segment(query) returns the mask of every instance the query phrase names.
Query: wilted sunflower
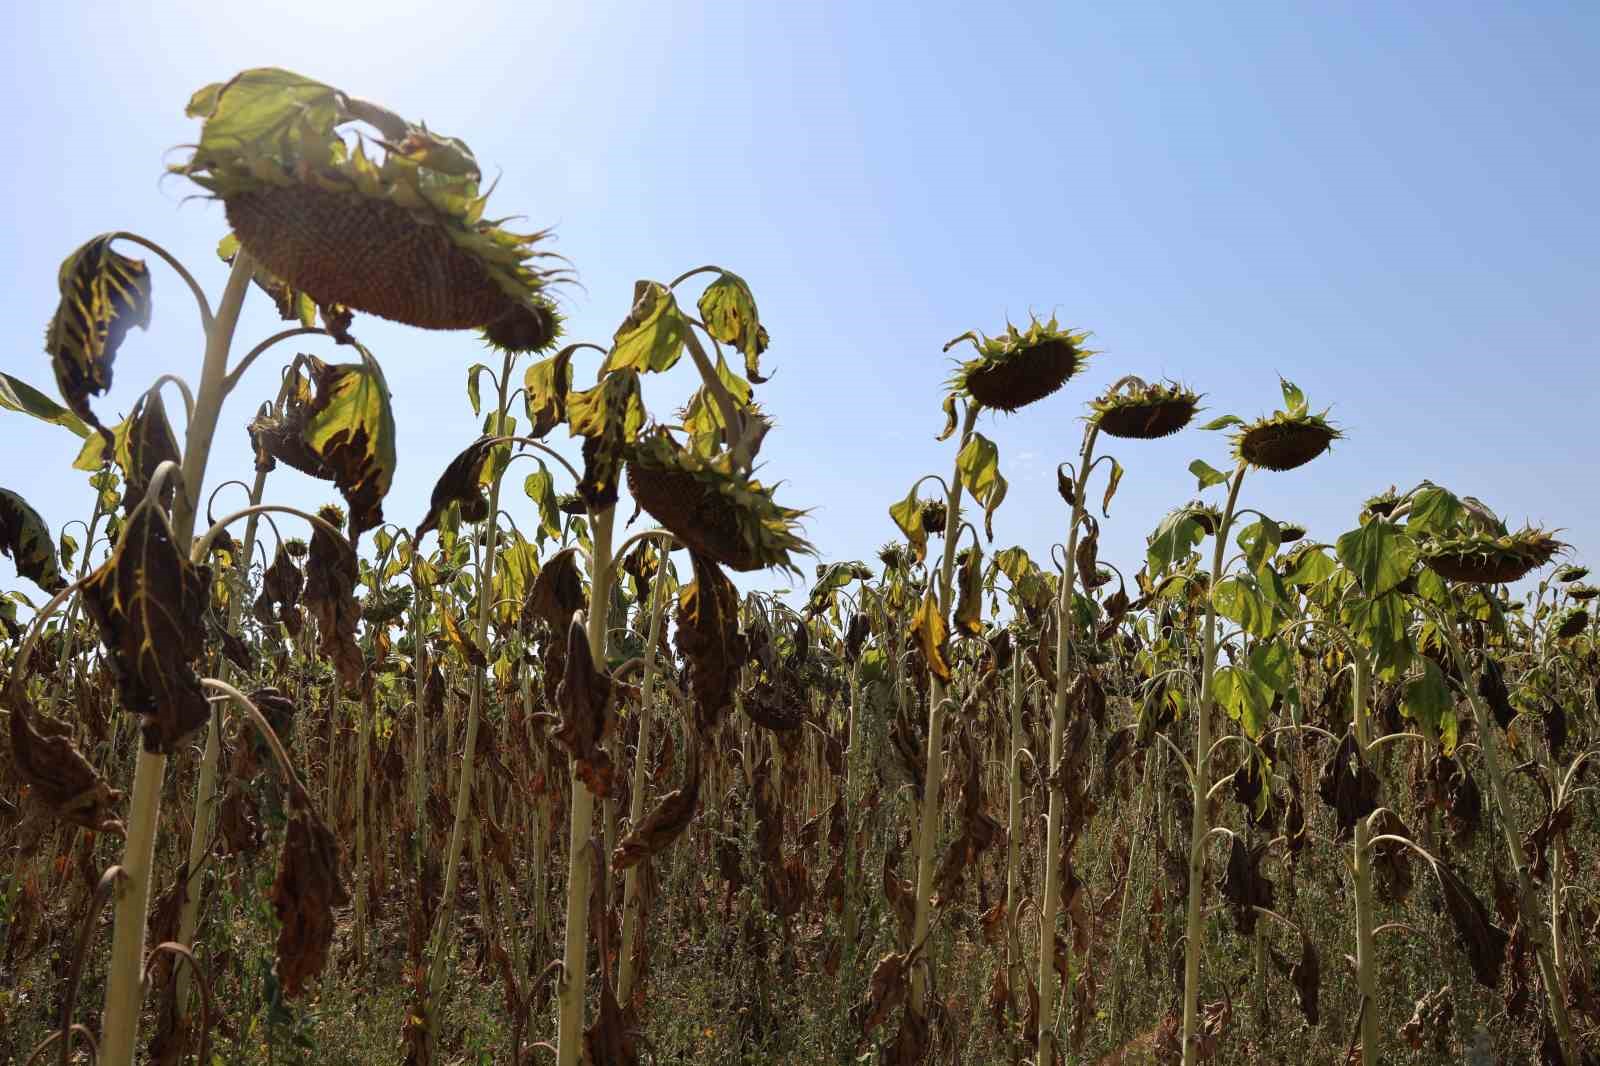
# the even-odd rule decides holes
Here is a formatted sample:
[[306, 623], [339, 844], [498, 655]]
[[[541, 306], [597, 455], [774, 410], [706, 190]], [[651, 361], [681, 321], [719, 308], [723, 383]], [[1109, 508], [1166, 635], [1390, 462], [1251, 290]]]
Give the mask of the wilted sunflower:
[[1301, 540], [1306, 534], [1306, 529], [1301, 525], [1294, 523], [1281, 523], [1279, 527], [1280, 533], [1280, 544], [1287, 545]]
[[1424, 542], [1421, 553], [1423, 563], [1439, 575], [1448, 579], [1471, 583], [1510, 583], [1547, 564], [1566, 546], [1543, 529], [1527, 528], [1514, 534], [1497, 535], [1492, 531], [1465, 531], [1450, 537]]
[[1582, 603], [1588, 602], [1600, 595], [1600, 589], [1593, 585], [1585, 584], [1577, 584], [1569, 587], [1568, 594], [1572, 600]]
[[904, 547], [899, 543], [891, 541], [886, 543], [878, 549], [877, 556], [883, 564], [886, 569], [891, 571], [904, 569], [907, 558]]
[[1196, 523], [1206, 535], [1214, 535], [1222, 521], [1223, 515], [1220, 509], [1197, 499], [1186, 506], [1185, 511]]
[[708, 455], [680, 445], [664, 427], [643, 434], [630, 450], [626, 471], [629, 491], [640, 506], [688, 546], [739, 572], [771, 567], [796, 570], [789, 553], [812, 554], [812, 548], [795, 530], [804, 512], [776, 505], [771, 490], [738, 470], [729, 451]]
[[[244, 247], [269, 272], [322, 305], [341, 305], [422, 328], [443, 329], [483, 328], [489, 341], [507, 350], [530, 351], [546, 347], [559, 332], [559, 317], [544, 290], [553, 275], [534, 264], [550, 255], [535, 248], [545, 233], [516, 234], [482, 218], [487, 195], [479, 193], [480, 167], [467, 146], [338, 90], [281, 69], [256, 68], [200, 90], [190, 99], [187, 114], [206, 120], [189, 161], [173, 168], [223, 200], [229, 224]], [[378, 131], [369, 141], [384, 150], [381, 160], [367, 156], [368, 137], [347, 144], [338, 128], [358, 120]]]
[[1197, 413], [1200, 395], [1175, 382], [1148, 384], [1135, 377], [1129, 377], [1102, 397], [1092, 402], [1093, 418], [1102, 431], [1116, 437], [1130, 439], [1156, 439], [1166, 437], [1184, 428]]
[[1398, 505], [1400, 500], [1395, 488], [1392, 486], [1383, 492], [1367, 499], [1363, 505], [1363, 511], [1369, 514], [1386, 517], [1390, 515]]
[[984, 406], [1012, 412], [1054, 393], [1084, 366], [1091, 351], [1082, 346], [1089, 333], [1061, 330], [1053, 317], [1045, 324], [1034, 318], [1025, 332], [1008, 323], [1005, 334], [991, 338], [971, 331], [945, 344], [945, 352], [963, 340], [971, 341], [979, 356], [961, 364], [948, 385]]
[[1255, 467], [1275, 471], [1289, 471], [1310, 462], [1328, 449], [1333, 441], [1343, 436], [1338, 429], [1329, 424], [1322, 414], [1312, 414], [1302, 408], [1288, 412], [1276, 411], [1273, 415], [1248, 424], [1236, 432], [1233, 439], [1236, 456]]
[[1567, 565], [1559, 568], [1554, 575], [1556, 581], [1568, 584], [1581, 581], [1588, 576], [1590, 571], [1587, 567], [1576, 565]]
[[1554, 625], [1555, 636], [1559, 639], [1567, 639], [1577, 636], [1587, 628], [1590, 618], [1589, 612], [1581, 607], [1570, 607], [1559, 616]]

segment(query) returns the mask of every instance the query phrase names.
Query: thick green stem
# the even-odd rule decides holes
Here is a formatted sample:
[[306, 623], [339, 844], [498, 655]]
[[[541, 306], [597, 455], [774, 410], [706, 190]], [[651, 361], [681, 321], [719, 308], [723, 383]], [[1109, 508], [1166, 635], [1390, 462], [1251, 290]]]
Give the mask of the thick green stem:
[[[1208, 755], [1211, 746], [1210, 723], [1214, 700], [1213, 683], [1217, 651], [1215, 607], [1208, 593], [1204, 631], [1203, 660], [1200, 698], [1196, 709], [1195, 752], [1192, 766], [1193, 806], [1189, 855], [1189, 877], [1185, 945], [1185, 976], [1183, 1022], [1183, 1066], [1194, 1066], [1198, 1059], [1198, 1003], [1200, 976], [1200, 960], [1203, 935], [1204, 847], [1209, 829], [1206, 806], [1210, 789]], [[1212, 568], [1208, 590], [1215, 589], [1222, 576], [1230, 528], [1247, 465], [1241, 460], [1232, 476], [1225, 514], [1216, 531]]]
[[[657, 570], [650, 597], [650, 618], [640, 691], [639, 720], [629, 817], [630, 830], [637, 828], [643, 820], [657, 649], [659, 645], [664, 612], [662, 603], [668, 570], [666, 545], [662, 544], [657, 557]], [[642, 910], [638, 863], [626, 870], [617, 995], [619, 1002], [628, 1003], [633, 987], [635, 960], [633, 945]], [[699, 758], [697, 750], [691, 757]]]
[[1023, 966], [1017, 912], [1020, 901], [1020, 872], [1023, 789], [1017, 753], [1023, 748], [1023, 694], [1024, 656], [1020, 648], [1013, 651], [1009, 715], [1010, 719], [1008, 754], [1008, 805], [1006, 902], [1008, 974], [1012, 986], [1020, 990]]
[[1059, 908], [1060, 889], [1061, 832], [1065, 811], [1064, 787], [1054, 781], [1054, 770], [1061, 759], [1066, 723], [1068, 686], [1066, 674], [1072, 651], [1072, 624], [1078, 536], [1084, 518], [1087, 483], [1098, 433], [1098, 423], [1088, 429], [1080, 458], [1080, 478], [1074, 492], [1063, 573], [1056, 603], [1057, 646], [1055, 652], [1056, 681], [1053, 696], [1049, 759], [1045, 772], [1051, 778], [1046, 835], [1045, 884], [1040, 917], [1040, 954], [1038, 978], [1041, 999], [1037, 1053], [1039, 1066], [1053, 1066], [1055, 1058], [1053, 1030], [1061, 991], [1055, 976], [1055, 929]]
[[[946, 684], [936, 676], [931, 676], [925, 774], [922, 805], [916, 842], [917, 858], [916, 902], [911, 944], [920, 946], [926, 938], [929, 925], [939, 819], [940, 786], [943, 774], [943, 703], [946, 697]], [[938, 605], [941, 618], [948, 618], [956, 552], [961, 530], [961, 503], [963, 487], [958, 466], [953, 473], [948, 489], [943, 556], [938, 589]], [[924, 1015], [928, 981], [927, 968], [932, 965], [930, 953], [925, 947], [921, 954], [922, 964], [913, 968], [910, 1005], [915, 1014]], [[967, 407], [960, 443], [964, 447], [973, 430], [980, 407], [974, 403]]]
[[[137, 759], [122, 864], [124, 874], [117, 891], [112, 950], [108, 970], [106, 999], [98, 1061], [105, 1066], [132, 1066], [137, 1039], [146, 926], [166, 755], [146, 751], [141, 744]], [[250, 256], [241, 249], [236, 256], [215, 318], [208, 324], [201, 380], [194, 416], [188, 423], [182, 467], [183, 483], [175, 498], [172, 523], [176, 545], [186, 546], [192, 538], [196, 508], [219, 414], [226, 395], [227, 361], [232, 339], [253, 270]]]
[[[589, 906], [593, 866], [589, 853], [593, 828], [594, 796], [579, 776], [576, 759], [571, 761], [569, 774], [570, 804], [569, 864], [563, 971], [559, 993], [558, 1066], [577, 1066], [583, 1038]], [[591, 517], [593, 545], [590, 561], [590, 594], [587, 628], [588, 645], [596, 663], [604, 664], [612, 571], [612, 540], [615, 512], [614, 505]]]

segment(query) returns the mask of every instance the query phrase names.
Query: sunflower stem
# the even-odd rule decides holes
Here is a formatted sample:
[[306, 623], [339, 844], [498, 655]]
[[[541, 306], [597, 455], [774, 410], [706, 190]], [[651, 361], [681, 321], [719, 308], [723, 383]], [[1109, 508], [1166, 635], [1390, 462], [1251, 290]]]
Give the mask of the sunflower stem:
[[[145, 750], [141, 743], [136, 763], [122, 865], [127, 876], [118, 886], [112, 949], [109, 963], [99, 1062], [105, 1066], [132, 1066], [142, 997], [141, 980], [146, 928], [166, 755]], [[175, 495], [172, 523], [174, 542], [181, 547], [192, 539], [195, 511], [220, 411], [227, 394], [226, 361], [253, 269], [249, 254], [241, 249], [235, 259], [216, 316], [208, 322], [203, 366], [194, 417], [187, 426], [183, 465], [183, 491]]]

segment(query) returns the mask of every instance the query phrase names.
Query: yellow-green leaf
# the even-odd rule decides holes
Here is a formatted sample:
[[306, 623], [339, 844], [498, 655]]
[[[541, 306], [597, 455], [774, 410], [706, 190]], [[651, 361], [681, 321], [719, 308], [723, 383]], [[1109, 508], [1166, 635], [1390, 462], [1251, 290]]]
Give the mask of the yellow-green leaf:
[[306, 446], [334, 473], [334, 481], [350, 507], [350, 535], [352, 543], [365, 531], [382, 522], [382, 501], [391, 485], [396, 465], [395, 426], [386, 382], [375, 362], [330, 365], [314, 364], [316, 394], [300, 434]]
[[733, 345], [744, 354], [746, 374], [755, 384], [767, 380], [759, 374], [759, 357], [768, 345], [767, 331], [761, 326], [754, 298], [746, 282], [737, 275], [724, 271], [705, 290], [697, 303], [701, 318], [710, 334], [719, 342]]
[[66, 583], [61, 573], [54, 544], [48, 526], [42, 518], [19, 494], [0, 488], [0, 552], [11, 557], [19, 575], [32, 581], [45, 591], [53, 593], [60, 590]]
[[[989, 540], [993, 538], [992, 521], [994, 513], [1005, 497], [1009, 486], [999, 470], [999, 454], [997, 446], [979, 433], [973, 433], [957, 457], [956, 465], [965, 488], [985, 510], [985, 527]], [[949, 520], [954, 522], [956, 516], [952, 515]]]
[[640, 281], [635, 284], [634, 303], [630, 313], [615, 333], [613, 346], [601, 370], [602, 376], [619, 369], [660, 372], [671, 369], [681, 356], [689, 327], [678, 308], [673, 294], [658, 282]]
[[81, 438], [91, 435], [88, 426], [77, 416], [25, 382], [8, 374], [0, 373], [0, 408], [24, 413], [43, 421], [63, 426]]
[[948, 633], [945, 620], [939, 608], [933, 589], [930, 587], [918, 611], [913, 615], [910, 628], [912, 636], [923, 655], [932, 674], [941, 681], [948, 682], [951, 678], [951, 670], [947, 660], [948, 644]]

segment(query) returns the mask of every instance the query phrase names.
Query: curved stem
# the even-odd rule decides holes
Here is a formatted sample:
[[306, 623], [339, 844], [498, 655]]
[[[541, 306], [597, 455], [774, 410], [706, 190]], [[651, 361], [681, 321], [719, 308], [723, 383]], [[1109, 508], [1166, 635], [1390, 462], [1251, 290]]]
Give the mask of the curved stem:
[[213, 324], [213, 313], [204, 291], [191, 273], [178, 259], [157, 243], [138, 234], [127, 231], [117, 231], [111, 235], [111, 240], [124, 240], [141, 246], [157, 255], [182, 278], [189, 288], [196, 301], [200, 315], [203, 329], [209, 332]]
[[328, 336], [328, 331], [319, 327], [306, 327], [302, 326], [283, 330], [266, 338], [249, 351], [226, 376], [226, 382], [229, 390], [236, 386], [239, 380], [259, 356], [280, 342], [300, 336], [315, 335]]

